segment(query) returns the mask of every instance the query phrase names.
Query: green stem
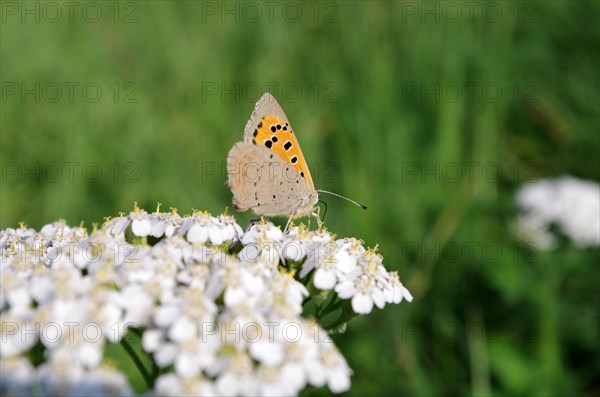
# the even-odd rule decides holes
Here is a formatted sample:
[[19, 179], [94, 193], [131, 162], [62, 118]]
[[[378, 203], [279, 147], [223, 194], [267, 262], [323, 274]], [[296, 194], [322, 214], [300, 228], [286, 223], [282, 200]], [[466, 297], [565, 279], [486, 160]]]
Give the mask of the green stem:
[[312, 287], [312, 274], [314, 273], [314, 269], [313, 269], [301, 280], [302, 284], [304, 284], [309, 292], [309, 296], [308, 296], [303, 300], [302, 304], [303, 306], [307, 304], [310, 300], [313, 300]]
[[[321, 319], [326, 315], [338, 309], [338, 308], [342, 306], [343, 302], [343, 301], [338, 299], [336, 302], [335, 300], [335, 296], [329, 303], [329, 305], [324, 308], [319, 312], [317, 318]], [[331, 304], [331, 303], [335, 301], [335, 302], [335, 303]]]
[[121, 340], [121, 344], [125, 350], [129, 355], [138, 369], [141, 373], [144, 378], [147, 385], [150, 390], [153, 386], [153, 379], [144, 366], [142, 362], [135, 352], [132, 346], [127, 341], [125, 337]]
[[[151, 355], [148, 355], [149, 358], [152, 364], [152, 384], [160, 374], [160, 369], [156, 363]], [[129, 330], [136, 334], [140, 339], [141, 341], [143, 334], [143, 330], [138, 328], [130, 328]]]
[[311, 299], [312, 298], [310, 295], [304, 299], [302, 303], [302, 306], [306, 305]]
[[[359, 315], [353, 311], [350, 306], [344, 306], [339, 318], [332, 324], [327, 326], [326, 328], [329, 332], [336, 329], [341, 325], [348, 322], [349, 321], [353, 318]], [[343, 306], [344, 301], [340, 301]]]

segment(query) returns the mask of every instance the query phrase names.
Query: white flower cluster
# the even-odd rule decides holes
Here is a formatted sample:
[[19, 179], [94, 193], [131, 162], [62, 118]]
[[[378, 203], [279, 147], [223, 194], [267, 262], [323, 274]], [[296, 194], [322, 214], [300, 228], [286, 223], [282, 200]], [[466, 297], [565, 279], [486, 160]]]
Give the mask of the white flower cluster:
[[564, 176], [553, 179], [544, 179], [522, 186], [516, 194], [516, 202], [521, 212], [517, 220], [518, 232], [524, 238], [530, 240], [543, 250], [552, 249], [556, 244], [556, 239], [550, 230], [550, 225], [555, 225], [578, 247], [600, 246], [600, 185], [595, 182], [582, 180], [571, 176]]
[[[386, 303], [399, 303], [404, 299], [411, 303], [413, 297], [400, 281], [397, 272], [388, 272], [383, 265], [383, 257], [377, 253], [376, 249], [370, 250], [365, 249], [361, 241], [351, 238], [347, 238], [335, 240], [333, 236], [325, 231], [311, 231], [301, 227], [292, 227], [285, 237], [283, 246], [285, 250], [284, 255], [285, 259], [297, 261], [304, 260], [299, 276], [303, 279], [314, 269], [313, 283], [315, 287], [322, 290], [334, 290], [341, 299], [351, 299], [353, 312], [360, 314], [367, 314], [371, 312], [374, 304], [380, 309], [384, 307]], [[300, 246], [298, 253], [288, 247]]]
[[301, 266], [298, 276], [306, 283], [311, 274], [314, 287], [336, 291], [340, 299], [352, 298], [351, 305], [356, 313], [369, 313], [374, 303], [378, 307], [412, 298], [395, 273], [388, 273], [382, 265], [382, 257], [353, 239], [334, 240], [326, 231], [309, 231], [302, 227], [294, 227], [285, 233], [270, 223], [254, 224], [245, 233], [230, 215], [214, 217], [200, 211], [184, 218], [175, 213], [148, 213], [136, 207], [129, 215], [112, 219], [90, 232], [81, 227], [70, 227], [61, 221], [44, 226], [39, 232], [23, 227], [3, 230], [0, 235], [1, 273], [0, 306], [0, 395], [132, 395], [133, 391], [125, 375], [105, 353], [108, 343], [127, 343], [133, 337], [155, 365], [151, 376], [152, 395], [297, 395], [305, 386], [326, 387], [336, 393], [349, 390], [351, 370], [325, 330], [315, 320], [303, 317], [303, 305], [310, 297], [309, 289], [296, 277], [296, 266]]

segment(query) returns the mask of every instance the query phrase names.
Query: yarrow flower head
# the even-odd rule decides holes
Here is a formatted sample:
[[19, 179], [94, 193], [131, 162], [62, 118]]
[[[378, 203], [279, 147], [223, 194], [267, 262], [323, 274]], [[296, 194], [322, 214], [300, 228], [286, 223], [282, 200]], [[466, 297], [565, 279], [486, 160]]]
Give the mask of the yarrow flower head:
[[600, 185], [595, 182], [582, 180], [571, 176], [563, 176], [552, 179], [544, 179], [522, 186], [516, 194], [516, 203], [520, 211], [517, 220], [517, 226], [516, 230], [521, 239], [532, 242], [537, 245], [540, 249], [547, 250], [554, 248], [557, 242], [556, 237], [551, 231], [550, 227], [554, 225], [578, 247], [600, 246]]
[[[148, 213], [136, 205], [129, 214], [107, 219], [103, 224], [89, 231], [81, 226], [70, 227], [62, 220], [43, 226], [39, 232], [24, 226], [0, 231], [1, 276], [0, 303], [1, 342], [0, 357], [0, 393], [8, 395], [129, 395], [133, 393], [126, 374], [117, 369], [109, 345], [120, 344], [132, 355], [142, 354], [158, 369], [152, 375], [142, 368], [151, 395], [295, 395], [308, 386], [327, 387], [335, 393], [349, 390], [352, 371], [320, 322], [321, 317], [347, 306], [353, 315], [369, 313], [373, 308], [413, 298], [394, 272], [388, 272], [383, 265], [383, 257], [373, 249], [366, 249], [361, 241], [351, 238], [338, 239], [326, 230], [311, 231], [304, 226], [294, 226], [285, 232], [271, 223], [263, 220], [252, 224], [244, 231], [230, 215], [215, 216], [197, 210], [189, 216], [180, 216], [177, 211]], [[126, 348], [135, 340], [141, 347], [140, 353]], [[319, 301], [319, 310], [312, 312], [308, 308], [312, 300]], [[323, 293], [331, 294], [326, 306], [321, 299]]]

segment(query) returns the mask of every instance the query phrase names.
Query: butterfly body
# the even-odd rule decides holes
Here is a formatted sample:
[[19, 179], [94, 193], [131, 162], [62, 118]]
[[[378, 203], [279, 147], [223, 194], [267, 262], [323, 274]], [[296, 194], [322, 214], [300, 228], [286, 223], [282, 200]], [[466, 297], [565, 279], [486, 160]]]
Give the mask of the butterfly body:
[[228, 185], [234, 194], [233, 203], [237, 210], [244, 211], [250, 209], [258, 215], [296, 217], [310, 215], [314, 212], [319, 196], [314, 187], [311, 175], [295, 134], [285, 114], [275, 99], [269, 93], [265, 93], [258, 101], [244, 131], [244, 141], [236, 143], [230, 151], [227, 159], [228, 169]]

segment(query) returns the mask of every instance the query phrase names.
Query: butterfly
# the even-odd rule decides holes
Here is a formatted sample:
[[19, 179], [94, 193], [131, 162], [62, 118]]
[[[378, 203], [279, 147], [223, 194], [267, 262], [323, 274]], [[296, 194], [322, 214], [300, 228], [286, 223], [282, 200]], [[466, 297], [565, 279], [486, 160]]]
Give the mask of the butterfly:
[[[281, 107], [270, 93], [265, 93], [257, 102], [244, 131], [244, 140], [235, 144], [229, 152], [227, 160], [228, 179], [227, 184], [233, 193], [233, 204], [236, 209], [243, 212], [249, 209], [260, 216], [287, 216], [291, 220], [298, 217], [316, 215], [319, 222], [318, 210], [319, 192], [327, 193], [353, 201], [331, 192], [315, 189], [311, 174], [291, 124]], [[354, 202], [365, 209], [366, 207]]]

